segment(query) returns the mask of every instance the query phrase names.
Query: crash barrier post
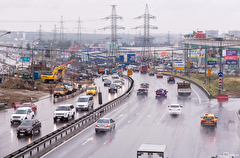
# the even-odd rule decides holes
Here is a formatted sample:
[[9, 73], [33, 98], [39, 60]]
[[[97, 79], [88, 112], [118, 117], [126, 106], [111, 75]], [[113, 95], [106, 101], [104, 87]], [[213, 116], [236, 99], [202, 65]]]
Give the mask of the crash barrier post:
[[125, 99], [131, 96], [132, 92], [134, 88], [134, 80], [131, 78], [126, 76], [124, 77], [131, 81], [131, 82], [130, 86], [127, 91], [117, 98], [114, 99], [102, 105], [86, 115], [82, 116], [82, 117], [77, 119], [58, 129], [43, 137], [38, 139], [22, 148], [4, 157], [7, 158], [30, 158], [39, 157], [57, 146], [71, 137], [84, 129], [95, 122], [107, 112], [120, 103]]

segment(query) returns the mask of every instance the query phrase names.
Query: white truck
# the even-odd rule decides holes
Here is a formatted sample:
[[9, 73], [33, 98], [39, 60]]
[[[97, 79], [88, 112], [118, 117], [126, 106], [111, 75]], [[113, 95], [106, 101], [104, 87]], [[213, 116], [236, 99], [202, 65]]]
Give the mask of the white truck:
[[191, 84], [184, 81], [183, 82], [179, 82], [177, 83], [178, 87], [177, 89], [178, 95], [191, 95], [191, 90], [192, 92], [191, 88]]
[[69, 94], [72, 94], [74, 92], [73, 83], [74, 82], [63, 82], [63, 86], [67, 89]]

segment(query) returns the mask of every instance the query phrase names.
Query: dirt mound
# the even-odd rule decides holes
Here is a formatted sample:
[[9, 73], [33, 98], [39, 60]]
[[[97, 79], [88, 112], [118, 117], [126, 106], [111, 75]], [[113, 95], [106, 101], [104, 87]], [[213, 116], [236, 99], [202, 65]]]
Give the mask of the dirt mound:
[[20, 78], [11, 78], [6, 82], [2, 83], [0, 87], [10, 89], [22, 89], [33, 90], [33, 88], [27, 81], [23, 80]]

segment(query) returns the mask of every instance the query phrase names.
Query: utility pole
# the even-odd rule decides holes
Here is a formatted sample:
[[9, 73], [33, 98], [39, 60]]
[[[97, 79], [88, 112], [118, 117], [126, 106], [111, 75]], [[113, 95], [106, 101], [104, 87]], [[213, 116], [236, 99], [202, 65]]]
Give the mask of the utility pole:
[[144, 36], [142, 37], [143, 39], [142, 55], [142, 56], [144, 59], [146, 51], [146, 49], [149, 54], [151, 50], [150, 49], [150, 41], [149, 30], [152, 29], [157, 29], [159, 28], [155, 26], [151, 26], [150, 23], [150, 19], [155, 19], [156, 17], [152, 15], [149, 14], [148, 4], [146, 4], [145, 11], [144, 15], [139, 16], [134, 19], [139, 19], [144, 18], [144, 25], [136, 27], [133, 29], [144, 28]]
[[118, 46], [117, 45], [117, 39], [119, 39], [119, 37], [117, 35], [117, 29], [125, 29], [125, 27], [119, 26], [117, 24], [117, 20], [119, 20], [123, 19], [122, 17], [116, 14], [116, 5], [111, 5], [112, 7], [112, 14], [109, 16], [104, 18], [102, 18], [106, 20], [111, 19], [111, 25], [106, 27], [102, 28], [103, 30], [110, 29], [111, 29], [111, 36], [106, 39], [111, 39], [111, 46], [110, 48], [112, 56], [112, 63], [113, 65], [113, 60], [114, 52]]
[[64, 41], [64, 29], [65, 29], [63, 25], [64, 24], [63, 17], [64, 16], [61, 16], [60, 27], [60, 41]]
[[77, 22], [78, 26], [77, 27], [77, 40], [76, 40], [81, 47], [82, 42], [81, 35], [81, 28], [82, 30], [81, 25], [80, 16]]
[[173, 74], [173, 49], [172, 52], [172, 65], [171, 74]]

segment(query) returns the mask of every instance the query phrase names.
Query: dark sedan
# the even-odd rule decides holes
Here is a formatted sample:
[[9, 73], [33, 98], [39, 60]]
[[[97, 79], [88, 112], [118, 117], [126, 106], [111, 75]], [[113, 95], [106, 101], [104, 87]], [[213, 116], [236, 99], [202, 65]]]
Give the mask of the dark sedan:
[[150, 71], [149, 74], [149, 76], [154, 76], [155, 73], [152, 71]]
[[30, 119], [32, 120], [23, 120], [21, 124], [17, 127], [16, 132], [17, 132], [17, 136], [21, 135], [19, 134], [25, 134], [23, 135], [27, 134], [32, 135], [37, 131], [40, 132], [41, 128], [41, 122], [39, 120], [35, 119]]
[[104, 86], [110, 86], [111, 82], [110, 80], [106, 79], [104, 81]]
[[148, 95], [148, 90], [145, 88], [141, 88], [137, 90], [137, 95]]
[[110, 84], [109, 89], [109, 93], [115, 93], [116, 92], [117, 94], [117, 85], [115, 84]]
[[140, 86], [142, 88], [149, 88], [149, 84], [147, 83], [141, 83]]

